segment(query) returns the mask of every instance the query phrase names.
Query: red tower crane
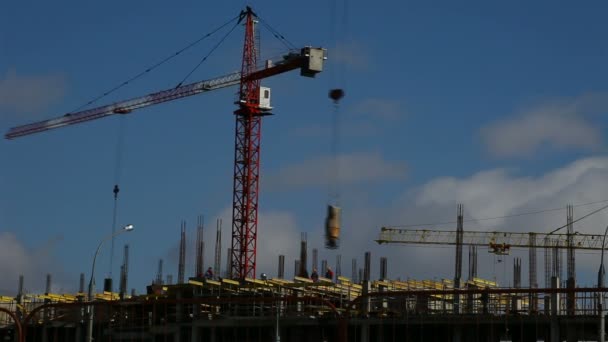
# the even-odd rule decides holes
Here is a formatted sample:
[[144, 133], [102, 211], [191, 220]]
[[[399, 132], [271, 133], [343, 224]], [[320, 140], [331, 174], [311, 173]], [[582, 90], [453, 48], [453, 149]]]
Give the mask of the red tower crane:
[[267, 61], [265, 68], [257, 70], [257, 58], [259, 51], [255, 38], [255, 21], [256, 15], [249, 6], [240, 15], [239, 20], [245, 24], [245, 36], [241, 71], [212, 79], [193, 83], [104, 106], [64, 115], [60, 117], [11, 128], [6, 134], [4, 138], [12, 139], [65, 126], [89, 121], [116, 114], [126, 114], [141, 108], [239, 84], [240, 88], [238, 104], [239, 108], [234, 112], [236, 120], [233, 193], [232, 242], [232, 257], [231, 272], [232, 278], [241, 279], [248, 277], [256, 278], [256, 245], [258, 229], [258, 203], [260, 168], [260, 149], [262, 116], [268, 115], [269, 107], [260, 105], [261, 98], [269, 98], [269, 90], [259, 87], [262, 79], [299, 68], [302, 76], [313, 77], [323, 70], [323, 65], [326, 58], [326, 50], [321, 48], [305, 47], [298, 52], [292, 52], [277, 61]]

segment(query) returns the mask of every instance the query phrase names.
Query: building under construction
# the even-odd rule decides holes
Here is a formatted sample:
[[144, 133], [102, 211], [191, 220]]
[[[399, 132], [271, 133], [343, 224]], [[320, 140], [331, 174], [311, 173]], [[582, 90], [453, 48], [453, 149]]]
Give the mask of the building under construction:
[[[453, 279], [431, 280], [392, 280], [388, 278], [388, 259], [379, 257], [378, 279], [371, 279], [371, 252], [364, 253], [363, 269], [358, 269], [354, 258], [351, 278], [341, 275], [341, 256], [337, 255], [334, 276], [326, 279], [328, 260], [321, 260], [320, 276], [309, 275], [307, 270], [317, 268], [319, 250], [312, 248], [312, 262], [308, 262], [307, 234], [302, 235], [300, 257], [296, 262], [292, 277], [285, 277], [285, 256], [278, 256], [278, 277], [242, 278], [220, 277], [219, 256], [215, 261], [216, 273], [202, 275], [202, 217], [197, 223], [195, 275], [184, 280], [185, 223], [182, 223], [177, 284], [172, 284], [171, 278], [164, 279], [161, 260], [156, 278], [143, 295], [127, 294], [128, 246], [124, 253], [119, 293], [105, 291], [88, 300], [84, 290], [84, 275], [81, 275], [80, 292], [73, 294], [51, 294], [51, 276], [47, 276], [46, 293], [37, 295], [23, 293], [23, 278], [16, 297], [0, 297], [2, 316], [0, 333], [8, 340], [23, 341], [86, 341], [90, 340], [119, 341], [453, 341], [598, 341], [604, 312], [601, 305], [607, 289], [603, 286], [591, 288], [576, 287], [573, 257], [577, 249], [602, 250], [603, 236], [571, 233], [572, 211], [568, 207], [567, 234], [554, 233], [550, 234], [463, 231], [462, 207], [458, 208], [457, 231], [406, 230], [393, 228], [381, 228], [377, 243], [442, 244], [455, 245], [455, 273]], [[504, 255], [512, 248], [529, 248], [531, 259], [528, 264], [530, 284], [522, 284], [522, 260], [515, 257], [513, 265], [513, 287], [505, 288], [477, 275], [477, 247]], [[547, 250], [545, 274], [548, 281], [542, 289], [536, 282], [536, 249]], [[557, 255], [566, 249], [569, 278], [563, 282], [559, 276], [562, 260]], [[468, 277], [462, 278], [463, 247], [468, 246]], [[221, 243], [221, 226], [218, 220], [216, 251]], [[226, 261], [228, 271], [232, 261]]]

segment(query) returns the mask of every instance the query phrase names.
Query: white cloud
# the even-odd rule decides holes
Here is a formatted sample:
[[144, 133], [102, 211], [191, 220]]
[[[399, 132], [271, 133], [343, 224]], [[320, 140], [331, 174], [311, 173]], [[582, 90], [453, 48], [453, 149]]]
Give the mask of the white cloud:
[[50, 273], [53, 278], [52, 290], [60, 289], [63, 287], [61, 284], [65, 276], [63, 272], [53, 261], [52, 250], [57, 239], [50, 240], [46, 245], [34, 249], [26, 247], [15, 235], [9, 232], [0, 232], [0, 294], [5, 295], [16, 294], [18, 285], [18, 280], [20, 275], [24, 276], [25, 289], [30, 292], [44, 292], [46, 274]]
[[537, 106], [529, 110], [524, 111], [514, 117], [493, 123], [481, 129], [481, 136], [491, 154], [498, 157], [518, 157], [530, 155], [545, 145], [555, 148], [568, 148], [590, 150], [600, 147], [603, 142], [603, 136], [599, 127], [591, 120], [590, 115], [608, 110], [608, 102], [605, 95], [599, 94], [588, 94], [566, 101], [555, 101]]
[[339, 156], [337, 161], [327, 157], [318, 157], [295, 164], [284, 167], [266, 177], [264, 186], [272, 190], [284, 190], [292, 188], [316, 186], [325, 186], [331, 183], [333, 171], [337, 162], [338, 166], [338, 182], [342, 184], [353, 184], [365, 182], [384, 181], [399, 179], [404, 179], [406, 172], [406, 165], [402, 162], [387, 161], [382, 156], [377, 153], [357, 153]]
[[30, 113], [36, 111], [42, 110], [58, 101], [64, 96], [66, 85], [65, 77], [60, 74], [48, 74], [35, 76], [31, 75], [19, 75], [14, 68], [10, 68], [0, 80], [0, 108], [21, 113]]
[[[546, 207], [547, 203], [563, 204], [564, 200], [572, 202], [582, 202], [602, 198], [603, 193], [602, 177], [608, 176], [608, 158], [590, 158], [577, 161], [560, 169], [555, 170], [538, 177], [519, 177], [504, 169], [499, 169], [479, 172], [466, 179], [458, 179], [450, 177], [440, 178], [432, 181], [423, 186], [416, 195], [416, 205], [452, 205], [457, 202], [463, 203], [470, 213], [475, 216], [504, 216], [519, 208], [527, 207]], [[572, 185], [579, 184], [589, 185], [588, 178], [598, 181], [597, 187], [575, 189]], [[559, 196], [565, 192], [564, 196]]]
[[263, 238], [257, 239], [257, 266], [258, 274], [265, 273], [269, 275], [276, 275], [278, 268], [278, 255], [285, 255], [285, 275], [290, 276], [293, 271], [293, 260], [299, 257], [299, 243], [301, 239], [301, 231], [297, 225], [295, 217], [291, 213], [283, 212], [270, 211], [259, 213], [258, 234]]

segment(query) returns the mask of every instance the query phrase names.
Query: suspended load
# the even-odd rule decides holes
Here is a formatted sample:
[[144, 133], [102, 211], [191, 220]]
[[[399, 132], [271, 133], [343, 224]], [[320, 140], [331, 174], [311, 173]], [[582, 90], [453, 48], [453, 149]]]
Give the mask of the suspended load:
[[325, 223], [326, 243], [326, 248], [333, 249], [338, 248], [338, 244], [339, 240], [341, 224], [341, 208], [333, 205], [328, 205], [328, 210], [326, 219]]
[[337, 104], [341, 98], [343, 98], [345, 94], [343, 90], [338, 88], [336, 89], [334, 89], [330, 90], [329, 95], [330, 99], [331, 99]]

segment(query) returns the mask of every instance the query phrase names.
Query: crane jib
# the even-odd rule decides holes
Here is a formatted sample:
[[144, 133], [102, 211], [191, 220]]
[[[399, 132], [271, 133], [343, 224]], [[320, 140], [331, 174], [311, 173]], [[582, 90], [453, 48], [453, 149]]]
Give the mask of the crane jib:
[[322, 70], [326, 49], [306, 47], [301, 49], [300, 53], [293, 53], [285, 56], [279, 62], [270, 62], [267, 67], [256, 71], [244, 77], [241, 76], [241, 72], [236, 72], [216, 78], [197, 82], [123, 101], [116, 102], [112, 104], [73, 113], [69, 113], [56, 118], [37, 122], [12, 128], [4, 135], [7, 140], [66, 126], [89, 121], [117, 114], [127, 114], [137, 109], [226, 87], [237, 85], [244, 79], [254, 80], [262, 79], [300, 68], [302, 76], [312, 77]]
[[[571, 245], [574, 249], [597, 250], [602, 250], [602, 235], [577, 233], [573, 234], [558, 234], [515, 232], [483, 231], [464, 231], [462, 245], [491, 246], [503, 246], [511, 248], [526, 248], [530, 247], [568, 249]], [[457, 231], [447, 231], [420, 229], [403, 229], [383, 227], [376, 242], [380, 244], [414, 244], [437, 245], [456, 245]]]
[[125, 114], [137, 109], [209, 91], [239, 84], [241, 77], [240, 72], [236, 72], [217, 78], [193, 83], [171, 89], [161, 91], [128, 100], [118, 102], [104, 106], [73, 113], [69, 113], [57, 118], [51, 119], [12, 128], [5, 136], [7, 139], [11, 139], [35, 133], [78, 123], [89, 121], [116, 114]]

